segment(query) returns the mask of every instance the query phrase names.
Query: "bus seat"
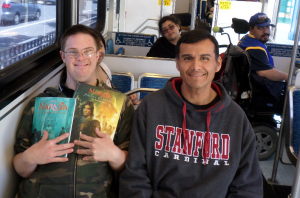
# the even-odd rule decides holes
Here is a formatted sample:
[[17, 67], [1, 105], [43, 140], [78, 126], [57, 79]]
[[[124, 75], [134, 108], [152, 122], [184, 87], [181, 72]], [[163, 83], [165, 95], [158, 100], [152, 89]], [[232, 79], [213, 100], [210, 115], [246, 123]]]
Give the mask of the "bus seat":
[[116, 52], [115, 55], [124, 55], [125, 54], [125, 50], [124, 47], [120, 47]]
[[[160, 74], [150, 73], [143, 73], [138, 77], [138, 81], [137, 86], [139, 88], [151, 88], [160, 89], [164, 88], [166, 82], [171, 78], [176, 76]], [[140, 99], [142, 99], [149, 93], [140, 93]]]
[[295, 72], [295, 80], [294, 85], [300, 87], [300, 69], [297, 69]]
[[106, 50], [105, 54], [114, 54], [114, 48], [113, 39], [111, 38], [107, 40], [106, 43]]
[[289, 114], [290, 120], [289, 125], [290, 131], [286, 134], [290, 137], [287, 137], [288, 145], [287, 153], [289, 158], [291, 162], [295, 165], [298, 158], [299, 147], [300, 141], [300, 87], [298, 86], [294, 86], [289, 89]]
[[134, 77], [132, 73], [128, 72], [112, 72], [112, 80], [113, 84], [117, 89], [118, 90], [123, 93], [127, 92], [133, 89], [134, 89]]
[[184, 30], [188, 31], [189, 29], [189, 27], [191, 23], [191, 14], [189, 13], [178, 13], [174, 14], [170, 14], [180, 20], [182, 30]]

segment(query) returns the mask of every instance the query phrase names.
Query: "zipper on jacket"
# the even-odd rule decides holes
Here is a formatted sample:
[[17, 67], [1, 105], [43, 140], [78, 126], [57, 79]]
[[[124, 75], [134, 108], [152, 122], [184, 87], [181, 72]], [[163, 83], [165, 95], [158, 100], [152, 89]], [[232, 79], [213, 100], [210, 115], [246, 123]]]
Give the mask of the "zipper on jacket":
[[74, 166], [73, 179], [73, 192], [74, 198], [76, 197], [76, 176], [77, 168], [78, 154], [75, 154], [75, 162]]

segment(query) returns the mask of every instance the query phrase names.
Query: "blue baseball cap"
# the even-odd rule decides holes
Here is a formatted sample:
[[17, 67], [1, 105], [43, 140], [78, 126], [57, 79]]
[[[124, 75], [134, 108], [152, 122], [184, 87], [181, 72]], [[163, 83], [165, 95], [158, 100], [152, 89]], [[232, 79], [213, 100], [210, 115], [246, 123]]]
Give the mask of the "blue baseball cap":
[[251, 17], [249, 21], [249, 25], [252, 26], [254, 25], [262, 27], [266, 26], [270, 26], [275, 27], [275, 25], [273, 24], [271, 24], [271, 20], [269, 19], [265, 13], [258, 13], [252, 16]]

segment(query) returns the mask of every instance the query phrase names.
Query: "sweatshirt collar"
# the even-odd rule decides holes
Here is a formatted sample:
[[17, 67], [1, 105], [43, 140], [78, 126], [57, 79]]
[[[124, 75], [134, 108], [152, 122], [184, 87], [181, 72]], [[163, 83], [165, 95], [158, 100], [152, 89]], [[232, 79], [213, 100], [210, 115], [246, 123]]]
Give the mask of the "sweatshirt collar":
[[[204, 136], [203, 149], [204, 165], [208, 164], [207, 163], [207, 159], [209, 156], [210, 135], [209, 130], [211, 119], [211, 110], [219, 103], [217, 103], [205, 111], [207, 111], [206, 118], [206, 130]], [[178, 92], [176, 88], [176, 84], [182, 84], [182, 78], [175, 78], [171, 80], [172, 86], [173, 89], [176, 93], [182, 100], [183, 105], [182, 110], [183, 115], [182, 128], [182, 132], [184, 139], [184, 144], [188, 142], [187, 140], [188, 136], [188, 130], [186, 130], [186, 115], [187, 107], [186, 103]], [[212, 83], [211, 87], [215, 90], [220, 97], [221, 99], [221, 91], [219, 87], [214, 83]], [[183, 153], [186, 154], [188, 153], [186, 149], [188, 147], [186, 146], [182, 147], [184, 148]], [[225, 106], [223, 105], [221, 105], [220, 108], [219, 108], [216, 110], [221, 109]]]

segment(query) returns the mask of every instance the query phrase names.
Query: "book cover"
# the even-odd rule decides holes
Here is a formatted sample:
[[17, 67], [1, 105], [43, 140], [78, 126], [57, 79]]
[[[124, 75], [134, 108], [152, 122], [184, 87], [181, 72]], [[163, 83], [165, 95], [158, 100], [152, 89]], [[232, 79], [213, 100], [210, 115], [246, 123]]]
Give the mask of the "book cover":
[[[125, 95], [122, 93], [113, 89], [103, 87], [87, 85], [87, 84], [78, 82], [73, 98], [76, 98], [76, 104], [72, 135], [72, 141], [79, 138], [80, 134], [84, 134], [93, 137], [98, 137], [95, 130], [98, 127], [101, 132], [104, 133], [109, 134], [112, 140], [114, 137], [115, 133], [123, 103]], [[75, 152], [77, 151], [78, 147], [75, 146], [74, 151]]]
[[[72, 98], [50, 97], [37, 97], [35, 101], [32, 132], [33, 133], [32, 138], [32, 142], [35, 143], [42, 139], [43, 133], [43, 129], [49, 132], [48, 140], [53, 139], [65, 133], [71, 133], [73, 120], [75, 109], [76, 99]], [[69, 137], [61, 141], [59, 144], [68, 143], [70, 139], [70, 135]]]

